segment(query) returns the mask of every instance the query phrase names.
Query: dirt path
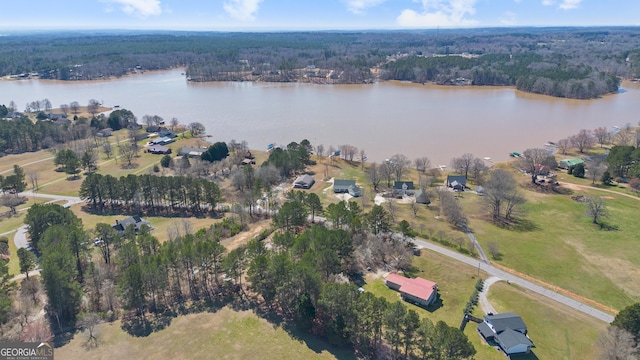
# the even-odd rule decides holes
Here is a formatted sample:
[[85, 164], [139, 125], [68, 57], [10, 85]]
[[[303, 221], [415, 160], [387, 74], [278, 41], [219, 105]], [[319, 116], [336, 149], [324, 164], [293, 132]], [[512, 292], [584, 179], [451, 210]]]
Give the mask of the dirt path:
[[252, 225], [252, 228], [235, 236], [221, 241], [221, 244], [225, 246], [229, 252], [241, 246], [246, 244], [264, 230], [268, 229], [271, 225], [271, 220], [263, 220]]
[[634, 199], [640, 201], [640, 197], [612, 190], [599, 188], [597, 187], [584, 185], [572, 184], [574, 183], [559, 182], [560, 185], [564, 187], [568, 188], [572, 190], [580, 190], [587, 189], [601, 191], [609, 193], [623, 196]]

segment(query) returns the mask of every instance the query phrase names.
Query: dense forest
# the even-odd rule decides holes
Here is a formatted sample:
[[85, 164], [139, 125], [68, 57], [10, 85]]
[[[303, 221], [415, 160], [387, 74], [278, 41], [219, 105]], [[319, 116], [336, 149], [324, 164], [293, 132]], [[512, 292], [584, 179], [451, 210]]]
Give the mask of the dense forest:
[[186, 69], [186, 77], [192, 81], [241, 81], [308, 82], [328, 84], [351, 83], [368, 83], [380, 80], [400, 80], [465, 85], [510, 85], [524, 91], [578, 99], [594, 98], [617, 90], [620, 78], [636, 78], [640, 73], [640, 30], [633, 28], [509, 28], [502, 29], [342, 32], [252, 33], [157, 32], [151, 33], [64, 33], [13, 35], [0, 37], [0, 75], [24, 78], [33, 76], [47, 79], [88, 80], [120, 76], [134, 72], [182, 67]]

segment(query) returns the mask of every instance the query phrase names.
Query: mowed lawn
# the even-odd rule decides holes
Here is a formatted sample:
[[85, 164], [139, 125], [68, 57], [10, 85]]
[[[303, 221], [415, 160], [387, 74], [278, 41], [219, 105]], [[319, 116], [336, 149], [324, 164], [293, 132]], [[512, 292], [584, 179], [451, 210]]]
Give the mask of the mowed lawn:
[[127, 334], [120, 327], [120, 321], [109, 324], [102, 324], [97, 326], [99, 345], [89, 350], [85, 346], [87, 339], [85, 335], [78, 333], [71, 342], [55, 350], [55, 357], [59, 359], [72, 360], [99, 359], [253, 359], [356, 359], [348, 350], [337, 349], [318, 339], [311, 337], [306, 337], [301, 340], [293, 338], [281, 328], [267, 322], [250, 311], [237, 312], [226, 307], [215, 313], [204, 313], [181, 316], [173, 320], [170, 326], [163, 330], [153, 333], [146, 337], [135, 337]]
[[[498, 282], [491, 286], [488, 298], [491, 303], [499, 313], [506, 312], [513, 312], [521, 316], [527, 325], [529, 336], [535, 345], [532, 350], [535, 355], [511, 357], [513, 359], [575, 359], [586, 360], [598, 358], [596, 342], [600, 333], [606, 330], [607, 324], [552, 301], [542, 296], [520, 288], [514, 285]], [[474, 329], [475, 325], [470, 324]]]
[[[471, 216], [470, 227], [485, 250], [489, 242], [496, 242], [502, 255], [496, 262], [618, 310], [640, 300], [640, 254], [637, 250], [637, 245], [640, 240], [640, 223], [637, 216], [640, 206], [640, 201], [622, 196], [595, 190], [576, 190], [570, 195], [544, 194], [521, 190], [526, 194], [528, 202], [524, 207], [528, 224], [524, 230], [507, 230], [496, 226], [486, 220], [486, 216]], [[608, 226], [608, 231], [593, 224], [585, 215], [586, 207], [584, 203], [573, 200], [572, 196], [580, 195], [602, 197], [607, 204], [610, 216], [603, 220]], [[483, 212], [481, 200], [477, 197], [466, 196], [464, 202], [467, 214], [479, 214]]]

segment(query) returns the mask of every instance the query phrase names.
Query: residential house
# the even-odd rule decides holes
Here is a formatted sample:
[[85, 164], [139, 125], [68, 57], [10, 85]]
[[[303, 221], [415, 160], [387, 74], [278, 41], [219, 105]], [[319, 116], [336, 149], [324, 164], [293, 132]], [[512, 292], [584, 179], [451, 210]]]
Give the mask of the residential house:
[[142, 129], [142, 125], [139, 124], [135, 122], [129, 122], [128, 126], [127, 124], [127, 129], [132, 130], [138, 130]]
[[403, 300], [422, 306], [428, 306], [434, 303], [437, 299], [438, 287], [436, 283], [419, 277], [415, 278], [409, 278], [396, 274], [389, 274], [386, 278], [386, 285], [390, 288], [400, 292]]
[[145, 130], [146, 132], [151, 133], [158, 133], [164, 130], [168, 130], [167, 128], [159, 125], [149, 125]]
[[164, 129], [160, 131], [159, 130], [158, 135], [161, 137], [169, 138], [172, 139], [178, 137], [178, 136], [179, 135], [174, 132], [167, 129]]
[[175, 142], [175, 140], [171, 138], [167, 137], [160, 137], [155, 139], [154, 139], [149, 142], [152, 145], [166, 145]]
[[527, 327], [521, 317], [513, 313], [493, 314], [490, 313], [484, 317], [484, 321], [478, 324], [477, 329], [480, 334], [488, 343], [497, 345], [508, 356], [515, 354], [528, 353], [534, 345], [527, 335]]
[[359, 197], [361, 194], [361, 189], [356, 186], [356, 180], [348, 180], [334, 179], [334, 186], [333, 184], [334, 193], [347, 193], [354, 197]]
[[194, 157], [200, 157], [206, 150], [207, 152], [207, 148], [199, 148], [187, 147], [183, 147], [179, 150], [178, 155], [180, 156], [184, 156], [193, 158]]
[[311, 176], [307, 174], [299, 176], [293, 183], [293, 188], [309, 189], [312, 187], [315, 182], [314, 178]]
[[394, 181], [393, 186], [393, 190], [396, 195], [410, 195], [414, 193], [415, 189], [414, 183], [411, 181]]
[[126, 229], [133, 224], [136, 235], [140, 229], [144, 224], [152, 228], [149, 221], [143, 219], [139, 216], [135, 215], [120, 221], [116, 220], [116, 224], [111, 227], [121, 235], [124, 234]]
[[579, 164], [584, 164], [584, 162], [582, 159], [578, 158], [573, 158], [575, 159], [564, 159], [559, 162], [560, 167], [567, 169], [574, 167]]
[[65, 114], [58, 114], [50, 113], [49, 115], [48, 113], [48, 118], [52, 121], [57, 121], [61, 119], [67, 119], [67, 115]]
[[452, 188], [453, 190], [462, 191], [468, 186], [466, 186], [467, 180], [465, 176], [448, 175], [446, 180], [446, 184], [445, 184], [448, 188]]
[[158, 144], [154, 144], [156, 145], [151, 145], [147, 147], [146, 151], [149, 153], [154, 154], [171, 154], [172, 150], [168, 148]]

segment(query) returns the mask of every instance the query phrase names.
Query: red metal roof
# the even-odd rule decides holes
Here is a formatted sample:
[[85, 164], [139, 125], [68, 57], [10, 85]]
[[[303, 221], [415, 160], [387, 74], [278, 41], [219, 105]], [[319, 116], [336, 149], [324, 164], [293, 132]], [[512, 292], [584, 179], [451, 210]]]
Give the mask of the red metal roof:
[[387, 276], [386, 280], [393, 283], [400, 285], [399, 291], [422, 299], [427, 300], [432, 296], [433, 292], [437, 290], [437, 284], [434, 282], [420, 277], [414, 278], [407, 278], [403, 276], [396, 274], [391, 274]]

